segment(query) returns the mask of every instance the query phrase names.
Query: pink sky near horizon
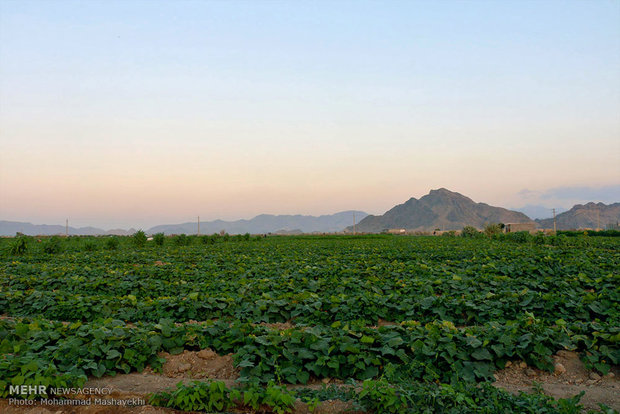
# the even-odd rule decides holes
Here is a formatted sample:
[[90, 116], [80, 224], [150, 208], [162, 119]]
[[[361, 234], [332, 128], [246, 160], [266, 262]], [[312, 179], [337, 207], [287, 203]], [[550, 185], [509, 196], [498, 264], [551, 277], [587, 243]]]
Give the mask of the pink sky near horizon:
[[251, 218], [259, 214], [326, 214], [355, 209], [378, 215], [412, 197], [418, 198], [442, 186], [481, 202], [509, 208], [529, 204], [568, 208], [582, 197], [548, 198], [544, 193], [561, 187], [620, 186], [620, 2], [545, 1], [459, 2], [289, 2], [253, 1], [141, 2], [0, 0], [0, 219], [62, 225], [67, 217], [74, 226], [137, 228], [190, 221], [200, 214], [202, 220]]
[[[10, 155], [3, 153], [0, 183], [3, 199], [0, 208], [2, 219], [51, 224], [63, 223], [67, 217], [74, 226], [125, 227], [147, 227], [158, 224], [191, 221], [199, 214], [203, 220], [250, 218], [262, 213], [319, 215], [354, 209], [378, 215], [411, 197], [419, 198], [432, 189], [443, 187], [459, 192], [477, 201], [507, 207], [527, 204], [517, 193], [524, 188], [541, 191], [562, 185], [605, 185], [616, 184], [610, 170], [616, 156], [612, 151], [597, 157], [595, 164], [585, 156], [591, 144], [575, 140], [570, 151], [553, 148], [554, 142], [538, 145], [539, 153], [529, 151], [528, 144], [517, 144], [508, 151], [498, 148], [465, 150], [466, 143], [450, 147], [431, 141], [424, 147], [395, 151], [383, 150], [368, 137], [369, 146], [357, 148], [341, 144], [337, 150], [327, 151], [324, 144], [313, 144], [311, 139], [289, 147], [262, 145], [229, 147], [213, 145], [212, 141], [169, 144], [150, 145], [142, 140], [128, 138], [123, 141], [92, 146], [89, 142], [69, 141], [65, 145], [37, 147], [27, 140], [15, 141]], [[567, 164], [583, 167], [566, 169]], [[379, 132], [367, 131], [368, 136]]]

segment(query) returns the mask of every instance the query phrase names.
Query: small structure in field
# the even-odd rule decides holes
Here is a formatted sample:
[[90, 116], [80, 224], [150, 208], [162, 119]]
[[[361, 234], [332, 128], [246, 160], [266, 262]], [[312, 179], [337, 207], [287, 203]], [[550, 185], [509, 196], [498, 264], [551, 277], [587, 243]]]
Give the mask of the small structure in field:
[[387, 229], [386, 233], [387, 232], [389, 234], [404, 234], [406, 233], [406, 229]]
[[505, 224], [504, 231], [506, 233], [519, 232], [523, 231], [527, 231], [531, 233], [537, 231], [536, 227], [536, 223], [532, 222], [530, 223], [509, 223]]

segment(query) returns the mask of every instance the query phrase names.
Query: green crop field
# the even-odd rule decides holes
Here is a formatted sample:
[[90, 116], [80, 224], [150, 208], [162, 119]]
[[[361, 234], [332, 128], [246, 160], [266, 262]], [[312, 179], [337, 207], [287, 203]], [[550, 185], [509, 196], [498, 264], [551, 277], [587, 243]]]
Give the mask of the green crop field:
[[[152, 395], [150, 403], [186, 410], [222, 411], [239, 409], [291, 412], [296, 398], [311, 409], [327, 399], [343, 399], [355, 410], [366, 412], [525, 412], [566, 413], [579, 412], [579, 398], [555, 400], [540, 393], [514, 395], [491, 386], [495, 372], [519, 360], [536, 369], [553, 372], [555, 354], [563, 349], [578, 352], [586, 367], [602, 376], [616, 369], [620, 359], [620, 238], [551, 236], [500, 238], [374, 236], [236, 237], [194, 236], [147, 240], [129, 237], [9, 238], [1, 239], [0, 295], [0, 398], [21, 397], [9, 389], [11, 385], [44, 385], [50, 387], [82, 387], [89, 378], [143, 371], [147, 366], [157, 371], [165, 363], [160, 353], [176, 354], [208, 348], [220, 354], [231, 353], [240, 376], [235, 385], [205, 380]], [[340, 379], [342, 386], [306, 387], [324, 379]], [[603, 404], [601, 412], [614, 412]]]

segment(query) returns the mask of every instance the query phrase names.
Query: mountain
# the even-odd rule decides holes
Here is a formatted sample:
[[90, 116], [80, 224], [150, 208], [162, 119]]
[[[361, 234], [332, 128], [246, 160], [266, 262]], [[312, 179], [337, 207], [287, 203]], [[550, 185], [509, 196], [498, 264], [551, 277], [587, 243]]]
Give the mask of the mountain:
[[[14, 236], [18, 232], [28, 235], [64, 235], [66, 230], [65, 226], [61, 225], [45, 225], [47, 224], [37, 225], [26, 222], [0, 221], [0, 236]], [[69, 227], [68, 230], [69, 235], [91, 235], [106, 234], [105, 230], [93, 227], [83, 227], [77, 228], [73, 227]]]
[[[448, 230], [459, 230], [468, 225], [481, 228], [490, 223], [520, 223], [533, 222], [525, 214], [498, 207], [494, 207], [484, 203], [476, 203], [469, 198], [458, 193], [443, 188], [435, 190], [431, 190], [429, 194], [419, 199], [412, 198], [404, 203], [394, 207], [381, 216], [375, 216], [371, 215], [362, 220], [357, 226], [356, 230], [362, 232], [379, 232], [386, 229], [404, 229], [416, 231], [431, 231], [435, 229]], [[352, 226], [346, 229], [352, 232]]]
[[128, 229], [130, 230], [120, 229], [112, 229], [105, 232], [105, 235], [111, 235], [124, 236], [133, 235], [137, 230], [133, 228]]
[[[246, 233], [257, 234], [273, 233], [284, 234], [291, 234], [321, 232], [338, 232], [353, 223], [354, 217], [358, 221], [366, 217], [367, 213], [359, 211], [345, 211], [330, 215], [313, 216], [295, 215], [260, 215], [248, 220], [226, 221], [220, 220], [200, 222], [200, 234], [209, 234], [218, 233], [223, 230], [230, 234], [242, 234]], [[65, 225], [38, 225], [24, 222], [0, 221], [0, 236], [13, 236], [18, 232], [28, 235], [65, 235]], [[162, 232], [166, 234], [195, 234], [197, 230], [197, 222], [179, 224], [159, 225], [151, 228], [145, 232], [151, 234]], [[131, 235], [137, 231], [133, 228], [128, 230], [120, 229], [105, 230], [92, 227], [83, 227], [79, 228], [69, 227], [69, 235]]]
[[[260, 215], [248, 220], [226, 221], [220, 220], [200, 222], [200, 234], [207, 234], [218, 233], [222, 230], [230, 234], [241, 234], [248, 233], [255, 234], [297, 232], [309, 233], [316, 232], [337, 232], [352, 224], [354, 219], [361, 220], [369, 214], [359, 211], [345, 211], [330, 215], [313, 216], [297, 215]], [[195, 234], [197, 230], [197, 222], [156, 226], [146, 230], [147, 235], [162, 232], [166, 234]]]
[[[562, 230], [581, 229], [588, 228], [592, 229], [601, 228], [605, 229], [613, 225], [617, 226], [620, 221], [620, 203], [608, 204], [590, 202], [584, 205], [578, 204], [572, 207], [571, 209], [556, 216], [556, 225], [558, 230]], [[540, 228], [553, 229], [553, 218], [536, 220]]]

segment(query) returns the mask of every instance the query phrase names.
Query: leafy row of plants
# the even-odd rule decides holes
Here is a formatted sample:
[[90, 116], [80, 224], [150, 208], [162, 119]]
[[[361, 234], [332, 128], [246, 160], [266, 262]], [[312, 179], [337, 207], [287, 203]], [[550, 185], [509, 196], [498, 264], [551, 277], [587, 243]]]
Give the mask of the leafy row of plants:
[[179, 383], [175, 390], [156, 393], [149, 396], [149, 403], [153, 405], [191, 411], [221, 412], [233, 407], [271, 412], [278, 414], [288, 413], [293, 411], [295, 400], [295, 395], [283, 386], [270, 383], [265, 387], [255, 385], [229, 388], [221, 381], [207, 381], [203, 382], [195, 381], [190, 384]]
[[620, 300], [620, 250], [604, 248], [576, 249], [533, 248], [529, 246], [510, 248], [492, 241], [442, 240], [438, 238], [420, 238], [412, 240], [361, 240], [351, 247], [348, 240], [322, 240], [317, 242], [292, 240], [276, 244], [272, 241], [229, 248], [217, 246], [207, 254], [197, 247], [179, 252], [173, 249], [161, 256], [155, 250], [57, 255], [55, 260], [34, 256], [2, 262], [0, 276], [0, 311], [13, 315], [43, 315], [51, 319], [86, 321], [108, 316], [131, 321], [171, 318], [181, 322], [193, 319], [229, 318], [252, 322], [284, 322], [294, 318], [297, 324], [329, 324], [335, 320], [344, 321], [362, 319], [373, 325], [379, 318], [395, 322], [412, 319], [428, 322], [438, 319], [452, 321], [459, 326], [514, 319], [525, 310], [551, 324], [560, 318], [570, 322], [618, 318], [618, 307], [612, 305]]
[[[370, 275], [361, 282], [350, 276], [341, 277], [341, 284], [328, 293], [321, 287], [297, 292], [270, 279], [253, 280], [243, 279], [237, 283], [223, 283], [218, 293], [214, 282], [197, 285], [188, 281], [184, 283], [126, 275], [122, 279], [105, 280], [94, 275], [63, 277], [54, 272], [13, 277], [5, 281], [8, 286], [0, 292], [0, 310], [13, 315], [43, 315], [49, 319], [86, 321], [107, 316], [129, 321], [156, 321], [162, 318], [170, 318], [179, 321], [227, 318], [252, 322], [283, 322], [294, 319], [297, 324], [328, 324], [335, 320], [345, 321], [362, 319], [373, 325], [380, 318], [396, 322], [415, 318], [425, 323], [435, 320], [449, 320], [460, 326], [515, 319], [524, 312], [530, 312], [549, 323], [559, 319], [574, 321], [612, 319], [618, 320], [619, 310], [614, 304], [620, 300], [619, 277], [612, 273], [593, 278], [582, 273], [563, 279], [550, 275], [534, 278], [497, 275], [477, 275], [472, 270], [431, 279], [420, 277], [405, 279], [382, 280]], [[300, 285], [309, 283], [307, 276], [291, 276], [290, 281], [299, 281]], [[141, 289], [152, 293], [161, 292], [161, 296], [146, 296]]]
[[30, 253], [58, 254], [64, 252], [91, 252], [99, 250], [116, 250], [122, 247], [143, 248], [150, 245], [160, 247], [166, 245], [176, 246], [207, 245], [231, 241], [259, 241], [265, 236], [252, 236], [248, 233], [235, 235], [221, 234], [204, 235], [202, 236], [181, 234], [167, 237], [164, 233], [156, 233], [149, 238], [144, 231], [140, 230], [130, 236], [71, 236], [67, 237], [55, 236], [18, 236], [13, 239], [7, 239], [0, 251], [9, 256], [18, 256]]
[[185, 350], [212, 348], [221, 353], [235, 352], [235, 365], [241, 368], [242, 382], [271, 382], [306, 383], [311, 378], [371, 379], [385, 373], [398, 372], [403, 378], [454, 383], [465, 381], [490, 380], [495, 369], [502, 368], [508, 360], [524, 360], [534, 366], [548, 370], [552, 368], [551, 354], [561, 348], [580, 349], [590, 364], [604, 373], [620, 360], [620, 327], [597, 324], [589, 328], [598, 330], [587, 335], [562, 323], [549, 328], [530, 316], [504, 325], [493, 323], [479, 327], [457, 328], [450, 322], [436, 322], [423, 326], [416, 322], [376, 329], [361, 325], [351, 324], [280, 330], [240, 323], [228, 324], [222, 321], [203, 323], [176, 324], [171, 321], [133, 326], [114, 320], [66, 324], [41, 320], [0, 320], [0, 373], [1, 385], [36, 384], [38, 379], [24, 371], [36, 373], [43, 364], [54, 374], [67, 375], [78, 383], [89, 375], [98, 376], [122, 372], [141, 371], [147, 364], [157, 369], [163, 361], [156, 355], [161, 351], [179, 353]]
[[[179, 383], [176, 389], [150, 395], [149, 402], [154, 405], [190, 411], [221, 412], [230, 408], [258, 410], [280, 414], [293, 412], [296, 397], [306, 404], [312, 413], [322, 401], [338, 399], [349, 403], [349, 410], [372, 412], [380, 414], [389, 413], [484, 413], [493, 414], [497, 413], [576, 414], [585, 412], [579, 402], [584, 392], [570, 398], [556, 400], [544, 394], [540, 388], [531, 394], [521, 392], [517, 395], [498, 389], [487, 383], [477, 386], [465, 383], [451, 384], [403, 383], [392, 384], [385, 379], [379, 380], [365, 380], [360, 387], [329, 386], [318, 389], [299, 388], [292, 391], [280, 386], [269, 384], [265, 388], [254, 386], [228, 387], [222, 382], [194, 382], [190, 384]], [[599, 410], [588, 410], [588, 413], [614, 414], [614, 410], [601, 403]]]

